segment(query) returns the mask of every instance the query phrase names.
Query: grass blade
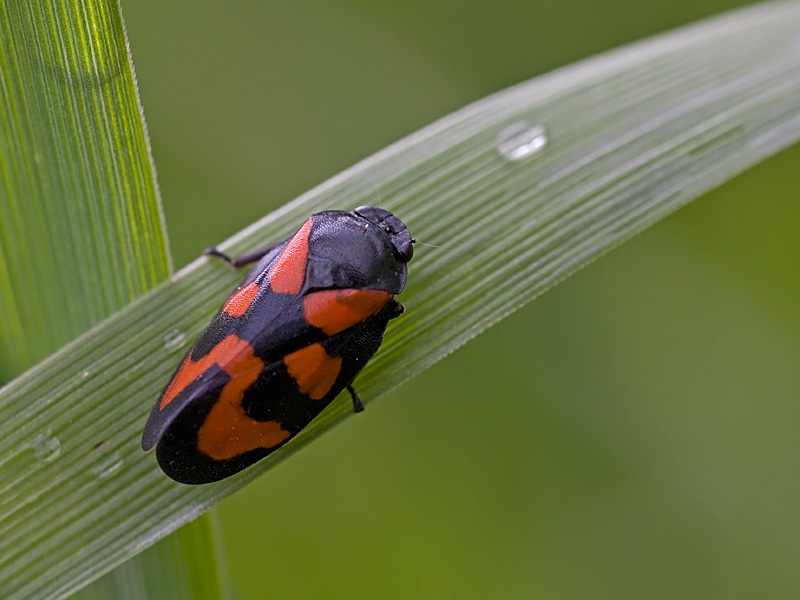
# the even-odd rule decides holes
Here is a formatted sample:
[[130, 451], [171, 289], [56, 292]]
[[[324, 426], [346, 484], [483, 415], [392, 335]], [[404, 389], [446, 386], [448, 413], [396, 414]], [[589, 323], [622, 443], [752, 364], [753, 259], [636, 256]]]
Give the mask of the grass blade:
[[[114, 2], [85, 2], [78, 10], [63, 3], [10, 1], [0, 4], [0, 210], [0, 292], [4, 315], [0, 323], [0, 379], [9, 377], [41, 359], [167, 277], [170, 269], [155, 178], [119, 13]], [[53, 310], [53, 295], [39, 292], [45, 280], [48, 289], [57, 290], [58, 307]], [[23, 301], [13, 292], [27, 290]]]
[[218, 544], [220, 537], [211, 523], [211, 513], [207, 513], [197, 520], [182, 528], [131, 560], [126, 562], [78, 593], [75, 597], [81, 600], [106, 600], [110, 598], [117, 600], [134, 600], [164, 598], [172, 600], [214, 600], [227, 597], [228, 583], [222, 575], [220, 567], [224, 565]]

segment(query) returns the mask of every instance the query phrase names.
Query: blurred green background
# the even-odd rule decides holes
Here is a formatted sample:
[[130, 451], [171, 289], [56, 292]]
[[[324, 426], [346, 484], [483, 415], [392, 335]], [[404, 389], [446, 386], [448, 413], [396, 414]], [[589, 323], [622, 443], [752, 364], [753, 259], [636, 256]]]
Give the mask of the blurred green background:
[[[800, 481], [798, 477], [800, 360], [800, 149], [795, 146], [633, 239], [320, 439], [219, 506], [231, 576], [238, 598], [616, 598], [800, 598]], [[431, 121], [494, 91], [590, 55], [737, 6], [722, 0], [650, 2], [416, 0], [400, 2], [310, 0], [305, 2], [122, 0], [177, 267], [328, 177]]]

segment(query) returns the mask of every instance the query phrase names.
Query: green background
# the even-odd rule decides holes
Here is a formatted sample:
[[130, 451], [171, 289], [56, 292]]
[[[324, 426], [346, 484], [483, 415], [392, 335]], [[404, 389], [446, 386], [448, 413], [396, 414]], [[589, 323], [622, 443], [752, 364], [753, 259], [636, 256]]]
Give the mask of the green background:
[[[800, 482], [798, 474], [800, 327], [799, 149], [795, 147], [747, 173], [620, 247], [320, 439], [220, 505], [229, 569], [239, 599], [267, 598], [783, 598], [800, 596]], [[431, 121], [494, 91], [590, 55], [736, 6], [736, 2], [445, 1], [374, 2], [317, 0], [309, 2], [122, 0], [177, 267], [328, 177]], [[421, 241], [446, 246], [447, 238]]]

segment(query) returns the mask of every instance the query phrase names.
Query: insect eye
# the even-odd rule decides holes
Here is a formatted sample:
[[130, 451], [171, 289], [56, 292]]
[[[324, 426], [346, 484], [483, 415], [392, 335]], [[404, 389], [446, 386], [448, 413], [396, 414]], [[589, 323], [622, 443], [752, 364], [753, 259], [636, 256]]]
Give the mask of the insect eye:
[[413, 245], [414, 239], [410, 239], [400, 243], [397, 247], [397, 250], [399, 253], [405, 260], [407, 262], [411, 260], [414, 252]]

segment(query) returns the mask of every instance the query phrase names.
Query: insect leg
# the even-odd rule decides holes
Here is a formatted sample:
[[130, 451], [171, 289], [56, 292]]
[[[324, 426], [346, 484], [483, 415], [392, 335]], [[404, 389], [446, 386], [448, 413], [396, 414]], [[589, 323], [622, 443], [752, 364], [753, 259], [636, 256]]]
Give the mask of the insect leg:
[[364, 410], [364, 406], [362, 402], [351, 385], [347, 385], [346, 388], [350, 393], [352, 397], [353, 402], [354, 412], [360, 412]]
[[237, 269], [249, 264], [256, 262], [262, 258], [280, 244], [276, 244], [260, 250], [240, 256], [232, 258], [220, 251], [215, 247], [209, 248], [204, 251], [204, 256], [212, 256], [220, 258], [226, 262], [232, 267]]
[[398, 317], [404, 313], [404, 306], [396, 300], [392, 299], [391, 303], [389, 306], [390, 314], [389, 318], [393, 319]]

